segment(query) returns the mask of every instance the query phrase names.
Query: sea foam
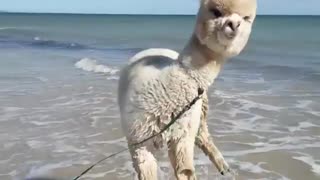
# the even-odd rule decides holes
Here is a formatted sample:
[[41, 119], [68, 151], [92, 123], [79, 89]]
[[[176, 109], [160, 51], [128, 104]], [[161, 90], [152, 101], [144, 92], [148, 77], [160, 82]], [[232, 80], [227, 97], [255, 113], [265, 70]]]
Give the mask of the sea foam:
[[83, 70], [91, 72], [99, 73], [103, 73], [112, 75], [116, 74], [119, 70], [115, 68], [109, 67], [105, 65], [99, 65], [96, 60], [88, 58], [83, 58], [75, 64], [76, 67]]

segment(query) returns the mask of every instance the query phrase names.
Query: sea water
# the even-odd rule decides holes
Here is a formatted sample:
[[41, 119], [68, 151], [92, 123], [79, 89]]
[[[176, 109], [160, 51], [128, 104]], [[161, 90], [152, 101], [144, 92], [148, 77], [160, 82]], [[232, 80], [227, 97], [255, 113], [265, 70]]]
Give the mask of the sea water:
[[[169, 48], [180, 51], [192, 33], [195, 16], [140, 16], [84, 15], [18, 14], [0, 14], [0, 180], [19, 179], [43, 175], [69, 179], [77, 175], [92, 163], [127, 146], [121, 129], [116, 99], [119, 70], [127, 63], [129, 57], [146, 48]], [[209, 93], [210, 103], [209, 128], [215, 142], [236, 174], [232, 177], [221, 177], [208, 159], [198, 149], [195, 156], [196, 168], [199, 179], [274, 179], [311, 180], [320, 179], [320, 16], [258, 16], [249, 43], [242, 55], [228, 61]], [[134, 179], [134, 174], [129, 153], [124, 153], [98, 166], [87, 174], [84, 179]], [[165, 152], [159, 158], [159, 174], [162, 179], [173, 179], [172, 171]]]

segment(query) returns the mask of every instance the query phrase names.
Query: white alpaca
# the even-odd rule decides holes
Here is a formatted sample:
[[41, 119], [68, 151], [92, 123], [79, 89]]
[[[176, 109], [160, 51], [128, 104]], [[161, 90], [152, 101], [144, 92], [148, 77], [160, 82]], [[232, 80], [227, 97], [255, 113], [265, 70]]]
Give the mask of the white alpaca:
[[141, 141], [159, 132], [167, 124], [171, 121], [171, 114], [176, 115], [198, 95], [198, 89], [201, 88], [206, 92], [217, 76], [225, 60], [240, 53], [246, 44], [248, 40], [256, 13], [256, 0], [202, 0], [197, 19], [196, 28], [191, 38], [180, 55], [172, 50], [162, 49], [153, 49], [140, 52], [131, 59], [129, 65], [123, 69], [119, 82], [118, 97], [123, 128], [130, 148], [133, 164], [140, 180], [157, 180], [157, 163], [153, 152], [164, 145], [168, 146], [169, 157], [178, 180], [196, 179], [193, 160], [195, 143], [207, 155], [223, 175], [230, 170], [222, 155], [211, 139], [208, 131], [206, 119], [208, 107], [208, 100], [206, 95], [196, 103], [164, 133], [138, 147], [134, 147], [130, 145]]

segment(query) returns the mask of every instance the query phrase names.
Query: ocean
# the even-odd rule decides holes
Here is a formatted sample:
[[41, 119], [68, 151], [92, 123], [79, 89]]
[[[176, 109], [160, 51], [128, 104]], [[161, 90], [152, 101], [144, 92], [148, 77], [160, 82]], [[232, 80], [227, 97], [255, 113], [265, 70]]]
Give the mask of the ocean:
[[[129, 57], [146, 48], [169, 48], [180, 51], [188, 40], [193, 29], [195, 16], [141, 16], [107, 15], [0, 14], [0, 180], [16, 180], [43, 175], [71, 179], [94, 162], [127, 146], [121, 129], [116, 99], [119, 70], [126, 64]], [[200, 180], [223, 179], [251, 180], [249, 179], [313, 180], [320, 179], [320, 16], [259, 16], [256, 21], [249, 44], [241, 55], [228, 61], [209, 93], [210, 103], [209, 128], [217, 145], [236, 174], [222, 177], [204, 155], [197, 149], [195, 158], [197, 174]], [[129, 180], [134, 179], [129, 153], [126, 152], [103, 163], [88, 173], [84, 179], [88, 180], [117, 179]], [[159, 174], [162, 180], [173, 179], [172, 171], [165, 152], [159, 154]]]

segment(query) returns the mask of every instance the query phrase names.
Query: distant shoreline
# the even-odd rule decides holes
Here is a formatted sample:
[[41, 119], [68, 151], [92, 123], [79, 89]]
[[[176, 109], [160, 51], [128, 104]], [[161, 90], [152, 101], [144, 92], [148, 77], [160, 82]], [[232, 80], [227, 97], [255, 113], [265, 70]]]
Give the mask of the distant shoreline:
[[[88, 13], [45, 13], [39, 12], [41, 13], [35, 12], [14, 12], [0, 11], [0, 15], [6, 14], [27, 15], [72, 15], [70, 16], [74, 15], [97, 16], [197, 16], [194, 14], [112, 14]], [[262, 14], [257, 16], [261, 16], [300, 16], [320, 16], [320, 15], [295, 15], [287, 14], [289, 15], [281, 14]]]

